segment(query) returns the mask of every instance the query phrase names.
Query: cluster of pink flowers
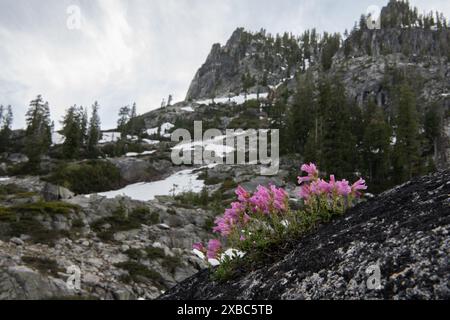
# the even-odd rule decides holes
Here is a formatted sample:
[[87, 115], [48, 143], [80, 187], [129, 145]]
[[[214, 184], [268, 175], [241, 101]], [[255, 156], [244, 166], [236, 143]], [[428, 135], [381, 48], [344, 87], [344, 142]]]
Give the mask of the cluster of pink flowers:
[[281, 215], [288, 210], [288, 195], [283, 189], [272, 186], [268, 188], [261, 186], [258, 187], [256, 192], [252, 195], [247, 191], [243, 187], [239, 186], [236, 191], [237, 196], [239, 201], [232, 203], [230, 208], [226, 209], [225, 213], [223, 216], [216, 219], [213, 231], [225, 237], [227, 237], [237, 229], [243, 229], [252, 220], [252, 216], [256, 216], [260, 214], [264, 215], [277, 214]]
[[352, 185], [346, 180], [336, 181], [335, 175], [331, 175], [328, 182], [323, 179], [319, 178], [319, 172], [316, 166], [312, 163], [308, 165], [306, 164], [301, 167], [302, 172], [306, 172], [308, 176], [298, 177], [298, 181], [301, 186], [299, 196], [307, 202], [316, 196], [320, 197], [325, 196], [325, 197], [334, 198], [339, 196], [344, 197], [361, 197], [361, 191], [367, 189], [364, 179], [360, 179]]
[[[239, 240], [244, 242], [246, 239], [245, 231], [251, 220], [263, 216], [268, 216], [274, 214], [281, 215], [288, 210], [288, 195], [285, 190], [272, 185], [268, 188], [261, 186], [258, 187], [256, 192], [252, 195], [240, 185], [235, 191], [238, 201], [231, 204], [230, 208], [226, 209], [224, 215], [216, 219], [213, 232], [219, 234], [225, 238], [238, 234]], [[205, 254], [208, 259], [216, 259], [221, 252], [221, 245], [219, 240], [211, 240], [206, 248], [201, 244], [195, 244], [193, 248]]]
[[[254, 230], [261, 227], [260, 221], [264, 221], [263, 226], [267, 222], [273, 226], [283, 223], [287, 219], [302, 214], [299, 212], [291, 213], [288, 202], [289, 198], [288, 193], [283, 189], [272, 185], [268, 188], [261, 186], [252, 194], [240, 186], [236, 189], [237, 202], [232, 203], [230, 208], [226, 209], [224, 215], [216, 219], [213, 232], [218, 234], [230, 244], [238, 247], [247, 247], [242, 244], [248, 240], [253, 243], [252, 234]], [[361, 191], [367, 189], [364, 179], [360, 179], [352, 185], [346, 179], [337, 181], [333, 174], [328, 181], [323, 180], [316, 165], [311, 163], [302, 166], [301, 170], [308, 175], [297, 178], [301, 187], [299, 195], [305, 202], [306, 206], [305, 210], [320, 215], [321, 212], [328, 212], [341, 213], [352, 204], [352, 200], [361, 196]], [[209, 241], [206, 247], [200, 243], [194, 244], [194, 249], [200, 252], [209, 260], [215, 260], [219, 261], [224, 251], [221, 240], [214, 239]], [[282, 225], [288, 227], [289, 223]]]

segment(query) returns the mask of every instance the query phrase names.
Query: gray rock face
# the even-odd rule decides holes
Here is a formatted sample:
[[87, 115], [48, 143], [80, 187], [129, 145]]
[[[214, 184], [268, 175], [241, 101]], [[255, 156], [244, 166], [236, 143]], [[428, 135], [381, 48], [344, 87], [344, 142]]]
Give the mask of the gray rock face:
[[140, 158], [126, 157], [119, 158], [109, 159], [120, 171], [121, 177], [127, 184], [148, 181], [160, 180], [163, 176], [170, 175], [174, 170], [173, 165], [170, 161], [162, 159], [161, 160], [157, 159]]
[[54, 185], [49, 183], [47, 183], [42, 191], [43, 196], [46, 201], [51, 201], [64, 200], [72, 198], [74, 195], [74, 193], [67, 189], [63, 187]]
[[14, 266], [3, 269], [0, 265], [0, 300], [40, 300], [57, 297], [69, 296], [74, 293], [68, 290], [65, 282], [59, 279], [55, 279], [43, 276], [37, 272], [25, 266]]
[[7, 160], [14, 164], [19, 164], [24, 163], [29, 161], [28, 157], [26, 155], [17, 153], [13, 153], [8, 156]]
[[226, 299], [235, 300], [258, 299], [393, 299], [450, 299], [449, 266], [450, 244], [450, 171], [444, 171], [425, 177], [416, 179], [381, 195], [350, 210], [346, 215], [329, 224], [319, 227], [317, 231], [296, 241], [290, 248], [280, 254], [279, 249], [275, 256], [279, 256], [263, 263], [252, 262], [252, 270], [239, 269], [233, 279], [225, 283], [218, 283], [211, 279], [209, 270], [203, 271], [166, 293], [161, 299], [189, 300], [194, 299]]
[[[285, 53], [287, 49], [281, 46], [275, 46], [263, 31], [256, 34], [251, 34], [242, 28], [238, 28], [231, 36], [226, 45], [214, 44], [209, 55], [206, 60], [205, 64], [198, 70], [189, 88], [186, 100], [208, 99], [215, 97], [222, 97], [238, 95], [242, 92], [242, 76], [248, 74], [255, 78], [256, 82], [254, 87], [250, 89], [250, 92], [255, 93], [259, 90], [261, 92], [268, 92], [267, 85], [278, 85], [283, 79], [290, 78], [296, 68], [300, 66], [300, 61], [292, 65]], [[298, 50], [298, 46], [296, 47], [293, 51]]]

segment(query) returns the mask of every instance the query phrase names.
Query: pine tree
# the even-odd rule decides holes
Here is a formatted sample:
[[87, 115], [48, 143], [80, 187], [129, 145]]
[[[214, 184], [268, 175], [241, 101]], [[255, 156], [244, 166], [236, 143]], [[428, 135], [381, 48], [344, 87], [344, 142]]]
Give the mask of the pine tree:
[[350, 178], [353, 173], [356, 166], [357, 159], [356, 146], [356, 139], [352, 132], [350, 110], [349, 105], [346, 98], [345, 89], [340, 79], [336, 78], [331, 81], [328, 79], [323, 79], [320, 84], [319, 107], [323, 125], [322, 150], [322, 158], [320, 164], [327, 172], [334, 172], [337, 176]]
[[91, 158], [95, 158], [98, 154], [97, 145], [102, 136], [101, 129], [101, 124], [100, 119], [98, 113], [99, 109], [99, 105], [96, 101], [92, 107], [92, 112], [89, 124], [88, 136], [87, 147], [88, 154]]
[[130, 113], [129, 130], [130, 135], [139, 136], [140, 134], [139, 130], [140, 130], [138, 121], [137, 116], [137, 108], [136, 103], [133, 103]]
[[255, 86], [256, 82], [255, 78], [250, 75], [249, 71], [248, 71], [244, 74], [243, 74], [241, 79], [242, 85], [242, 89], [245, 95], [245, 99], [246, 98], [249, 90], [250, 89], [254, 86]]
[[416, 100], [415, 93], [405, 81], [400, 87], [396, 99], [396, 110], [397, 112], [395, 121], [397, 126], [396, 135], [396, 142], [394, 150], [394, 166], [396, 183], [401, 183], [410, 179], [421, 172], [420, 155], [419, 127], [418, 114], [416, 107]]
[[10, 105], [5, 109], [3, 105], [0, 105], [0, 152], [2, 152], [7, 151], [10, 145], [10, 138], [12, 131], [13, 114], [11, 105]]
[[426, 144], [425, 149], [429, 155], [431, 155], [434, 161], [436, 161], [437, 157], [438, 148], [437, 144], [441, 133], [442, 123], [441, 125], [440, 107], [437, 103], [433, 103], [428, 109], [425, 114], [424, 125], [424, 132]]
[[29, 158], [31, 167], [35, 170], [40, 163], [41, 156], [48, 152], [52, 142], [51, 133], [52, 135], [52, 125], [51, 123], [49, 106], [48, 101], [44, 103], [41, 95], [38, 95], [36, 99], [30, 102], [30, 107], [26, 114], [26, 121], [27, 125], [26, 132], [26, 148], [25, 146], [26, 153]]
[[88, 139], [88, 134], [89, 126], [88, 128], [89, 123], [88, 114], [88, 108], [86, 108], [80, 107], [81, 117], [81, 127], [82, 139], [82, 143], [81, 143], [83, 147], [86, 147]]
[[126, 139], [128, 132], [128, 124], [130, 120], [130, 113], [131, 111], [129, 106], [125, 106], [119, 109], [119, 118], [117, 123], [117, 127], [121, 134], [122, 139]]
[[293, 152], [303, 154], [305, 150], [305, 147], [309, 134], [314, 126], [315, 122], [316, 103], [315, 98], [315, 84], [311, 73], [308, 72], [298, 80], [299, 85], [296, 93], [294, 97], [294, 103], [290, 110], [288, 120], [288, 129], [290, 140], [289, 147], [288, 149]]
[[78, 158], [80, 154], [80, 149], [82, 148], [84, 139], [83, 134], [83, 111], [75, 105], [71, 107], [67, 110], [66, 114], [62, 122], [63, 127], [62, 132], [65, 138], [62, 148], [63, 148], [63, 153], [65, 158], [74, 159]]
[[386, 120], [383, 110], [372, 101], [370, 101], [364, 113], [363, 121], [364, 129], [362, 144], [362, 162], [361, 166], [364, 175], [370, 182], [372, 192], [377, 192], [385, 189], [389, 186], [388, 177], [389, 179], [390, 159], [390, 147], [392, 131]]

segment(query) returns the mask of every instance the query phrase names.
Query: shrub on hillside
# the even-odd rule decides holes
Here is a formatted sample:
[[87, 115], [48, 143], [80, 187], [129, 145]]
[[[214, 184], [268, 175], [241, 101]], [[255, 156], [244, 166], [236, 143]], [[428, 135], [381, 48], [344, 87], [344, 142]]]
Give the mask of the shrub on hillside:
[[119, 169], [110, 162], [102, 160], [92, 160], [84, 162], [64, 164], [55, 170], [52, 174], [45, 178], [48, 182], [62, 186], [78, 194], [85, 194], [108, 191], [120, 188], [122, 185], [122, 181]]

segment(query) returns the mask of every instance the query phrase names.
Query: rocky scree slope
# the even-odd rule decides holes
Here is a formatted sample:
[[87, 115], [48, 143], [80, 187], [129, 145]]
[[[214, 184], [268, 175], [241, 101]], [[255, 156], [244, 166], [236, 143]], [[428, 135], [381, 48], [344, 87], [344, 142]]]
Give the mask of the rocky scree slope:
[[[0, 190], [18, 189], [7, 194], [0, 194], [0, 300], [28, 299], [32, 300], [51, 299], [117, 299], [124, 300], [141, 298], [154, 299], [164, 290], [194, 274], [206, 265], [192, 254], [192, 243], [206, 238], [209, 234], [206, 224], [215, 216], [207, 210], [191, 207], [179, 207], [173, 197], [163, 197], [147, 202], [136, 201], [126, 197], [106, 198], [98, 196], [72, 196], [62, 201], [43, 202], [42, 196], [47, 184], [34, 177], [15, 178], [0, 183]], [[67, 286], [66, 282], [73, 273], [68, 272], [72, 266], [78, 267], [81, 273], [79, 291]]]
[[[166, 293], [161, 299], [314, 299], [450, 299], [449, 271], [450, 239], [450, 171], [444, 171], [429, 176], [418, 178], [398, 187], [352, 209], [344, 216], [327, 225], [322, 225], [315, 233], [298, 240], [287, 252], [270, 262], [254, 267], [254, 270], [239, 270], [233, 280], [223, 283], [219, 283], [211, 279], [211, 271], [204, 270]], [[381, 272], [381, 288], [374, 290], [368, 289], [367, 282], [370, 275], [366, 273], [369, 267], [377, 264]]]

